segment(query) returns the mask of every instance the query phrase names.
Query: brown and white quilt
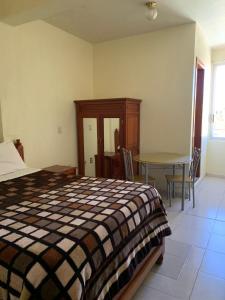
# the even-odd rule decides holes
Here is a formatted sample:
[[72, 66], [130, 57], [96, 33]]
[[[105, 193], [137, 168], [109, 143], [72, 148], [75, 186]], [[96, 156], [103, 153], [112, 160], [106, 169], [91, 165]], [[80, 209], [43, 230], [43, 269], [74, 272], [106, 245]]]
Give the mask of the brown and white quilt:
[[0, 293], [3, 299], [48, 299], [84, 299], [88, 300], [101, 299], [112, 299], [125, 284], [129, 281], [138, 265], [148, 254], [154, 246], [159, 246], [162, 242], [162, 238], [171, 234], [161, 199], [156, 189], [140, 183], [127, 182], [120, 180], [92, 178], [85, 177], [78, 179], [72, 176], [56, 174], [45, 171], [41, 171], [30, 175], [0, 183]]

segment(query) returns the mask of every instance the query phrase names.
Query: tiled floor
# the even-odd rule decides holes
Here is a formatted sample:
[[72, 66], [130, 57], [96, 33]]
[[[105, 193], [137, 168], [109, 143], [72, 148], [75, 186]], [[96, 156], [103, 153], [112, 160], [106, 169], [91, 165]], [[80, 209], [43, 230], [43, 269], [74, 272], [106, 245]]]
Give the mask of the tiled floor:
[[[200, 300], [225, 300], [225, 179], [206, 177], [197, 185], [196, 192], [196, 207], [194, 210], [189, 201], [184, 202], [186, 207], [184, 212], [180, 212], [180, 199], [174, 199], [172, 208], [167, 208], [168, 217], [173, 233], [170, 237], [166, 239], [166, 249], [165, 258], [162, 266], [155, 266], [144, 282], [135, 296], [134, 300], [177, 300], [181, 299]], [[167, 202], [165, 199], [165, 205], [167, 206]]]

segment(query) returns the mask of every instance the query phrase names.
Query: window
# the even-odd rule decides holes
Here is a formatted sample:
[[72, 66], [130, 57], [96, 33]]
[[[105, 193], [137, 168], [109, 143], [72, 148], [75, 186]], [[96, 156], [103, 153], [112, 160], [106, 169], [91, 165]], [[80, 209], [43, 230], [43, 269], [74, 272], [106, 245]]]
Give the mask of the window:
[[223, 64], [218, 64], [214, 66], [213, 81], [213, 108], [212, 106], [213, 112], [212, 133], [212, 137], [217, 138], [225, 138], [225, 63]]

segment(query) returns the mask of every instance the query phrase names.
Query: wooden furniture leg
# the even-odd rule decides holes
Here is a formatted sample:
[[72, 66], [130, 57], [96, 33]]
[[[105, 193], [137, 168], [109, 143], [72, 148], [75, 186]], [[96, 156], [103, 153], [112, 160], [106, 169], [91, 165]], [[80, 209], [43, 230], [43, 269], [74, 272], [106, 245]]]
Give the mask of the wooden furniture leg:
[[164, 254], [161, 254], [156, 262], [157, 265], [162, 265], [164, 257]]

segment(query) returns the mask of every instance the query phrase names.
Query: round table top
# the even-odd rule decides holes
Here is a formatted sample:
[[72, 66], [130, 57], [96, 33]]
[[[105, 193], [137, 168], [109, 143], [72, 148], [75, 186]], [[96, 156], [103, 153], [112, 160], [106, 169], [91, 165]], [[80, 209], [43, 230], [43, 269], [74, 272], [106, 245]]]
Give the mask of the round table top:
[[140, 154], [133, 157], [133, 160], [139, 162], [147, 164], [155, 164], [174, 165], [189, 164], [192, 160], [191, 156], [180, 154], [174, 153], [159, 152], [155, 153], [152, 153]]

